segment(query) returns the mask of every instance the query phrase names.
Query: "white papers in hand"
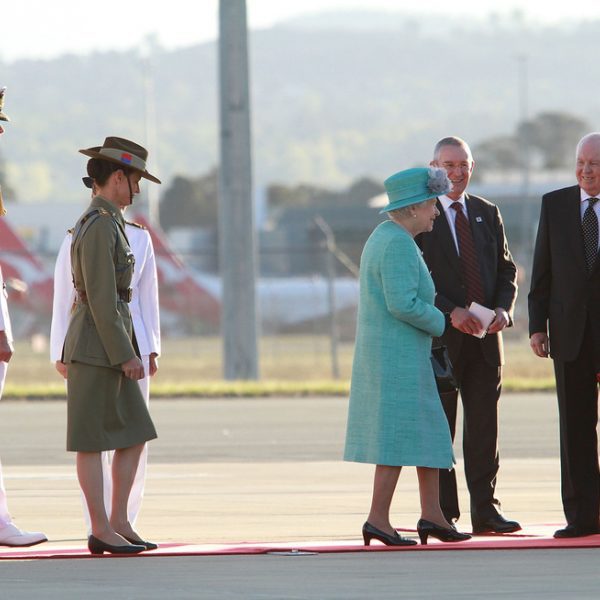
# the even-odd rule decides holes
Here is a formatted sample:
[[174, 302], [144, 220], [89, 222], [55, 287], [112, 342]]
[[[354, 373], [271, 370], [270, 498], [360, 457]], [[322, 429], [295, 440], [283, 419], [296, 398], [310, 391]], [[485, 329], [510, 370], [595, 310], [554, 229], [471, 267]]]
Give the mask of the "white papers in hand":
[[495, 311], [479, 304], [473, 301], [468, 308], [469, 312], [473, 314], [482, 324], [482, 329], [478, 332], [473, 334], [475, 337], [482, 338], [486, 335], [488, 328], [494, 319], [496, 315]]

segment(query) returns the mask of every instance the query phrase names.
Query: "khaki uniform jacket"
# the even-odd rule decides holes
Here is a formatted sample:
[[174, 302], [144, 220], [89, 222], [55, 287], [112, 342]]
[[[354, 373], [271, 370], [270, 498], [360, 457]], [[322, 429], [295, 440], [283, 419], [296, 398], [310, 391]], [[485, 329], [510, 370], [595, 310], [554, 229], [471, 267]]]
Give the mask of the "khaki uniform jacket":
[[[152, 354], [161, 355], [161, 350], [158, 284], [155, 255], [149, 231], [136, 224], [126, 221], [125, 232], [135, 259], [135, 268], [131, 285], [132, 291], [132, 299], [129, 306], [133, 324], [133, 332], [142, 357]], [[62, 358], [64, 343], [70, 319], [72, 307], [76, 299], [76, 293], [72, 281], [70, 252], [72, 240], [72, 233], [70, 229], [63, 241], [56, 259], [54, 274], [54, 293], [50, 341], [50, 359], [53, 364]]]
[[71, 248], [72, 281], [80, 299], [74, 305], [65, 341], [63, 363], [79, 362], [97, 366], [120, 368], [121, 364], [136, 356], [136, 348], [132, 339], [132, 322], [128, 304], [119, 298], [119, 291], [126, 291], [131, 283], [135, 261], [125, 233], [125, 223], [121, 212], [102, 196], [96, 196], [78, 222], [74, 230]]

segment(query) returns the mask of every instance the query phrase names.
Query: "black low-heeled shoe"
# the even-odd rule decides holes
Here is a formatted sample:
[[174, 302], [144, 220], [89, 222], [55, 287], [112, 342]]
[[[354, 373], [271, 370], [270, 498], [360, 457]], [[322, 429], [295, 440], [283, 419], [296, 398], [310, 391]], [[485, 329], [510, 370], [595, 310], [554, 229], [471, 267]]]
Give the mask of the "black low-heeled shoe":
[[120, 534], [125, 539], [129, 542], [134, 545], [143, 545], [145, 548], [145, 550], [154, 550], [158, 548], [158, 544], [152, 542], [141, 540], [136, 540], [127, 536]]
[[372, 526], [369, 522], [365, 522], [362, 529], [362, 533], [365, 546], [369, 546], [372, 539], [376, 539], [388, 546], [409, 546], [418, 544], [415, 540], [401, 537], [396, 531], [392, 534], [388, 534]]
[[433, 537], [443, 542], [456, 542], [465, 541], [471, 538], [471, 535], [459, 532], [454, 528], [446, 528], [424, 519], [420, 519], [417, 524], [417, 531], [422, 545], [427, 545], [427, 541], [429, 536]]
[[145, 546], [137, 544], [119, 546], [115, 546], [102, 541], [91, 534], [88, 539], [88, 548], [91, 554], [96, 555], [101, 555], [105, 552], [112, 554], [136, 554], [146, 550]]

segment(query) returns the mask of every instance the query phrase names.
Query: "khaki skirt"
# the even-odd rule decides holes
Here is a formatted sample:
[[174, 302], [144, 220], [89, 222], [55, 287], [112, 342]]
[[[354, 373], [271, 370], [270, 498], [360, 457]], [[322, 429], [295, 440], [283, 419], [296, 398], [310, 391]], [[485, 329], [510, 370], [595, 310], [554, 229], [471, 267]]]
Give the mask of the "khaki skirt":
[[94, 452], [132, 447], [158, 437], [137, 381], [127, 378], [120, 370], [74, 362], [68, 365], [67, 392], [67, 451]]

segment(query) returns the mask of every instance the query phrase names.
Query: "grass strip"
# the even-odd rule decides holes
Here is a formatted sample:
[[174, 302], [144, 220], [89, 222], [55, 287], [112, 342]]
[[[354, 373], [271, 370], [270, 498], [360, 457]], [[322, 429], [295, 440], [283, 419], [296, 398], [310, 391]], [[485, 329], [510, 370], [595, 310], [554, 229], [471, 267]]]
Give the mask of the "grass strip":
[[[178, 382], [162, 382], [151, 386], [151, 397], [156, 398], [190, 398], [287, 397], [348, 396], [350, 389], [350, 382], [346, 380], [315, 380], [301, 381], [279, 380], [245, 381], [218, 381]], [[2, 399], [55, 400], [65, 400], [65, 388], [63, 384], [43, 384], [27, 385], [7, 384]], [[554, 378], [509, 378], [504, 381], [503, 392], [551, 392], [555, 390]]]

